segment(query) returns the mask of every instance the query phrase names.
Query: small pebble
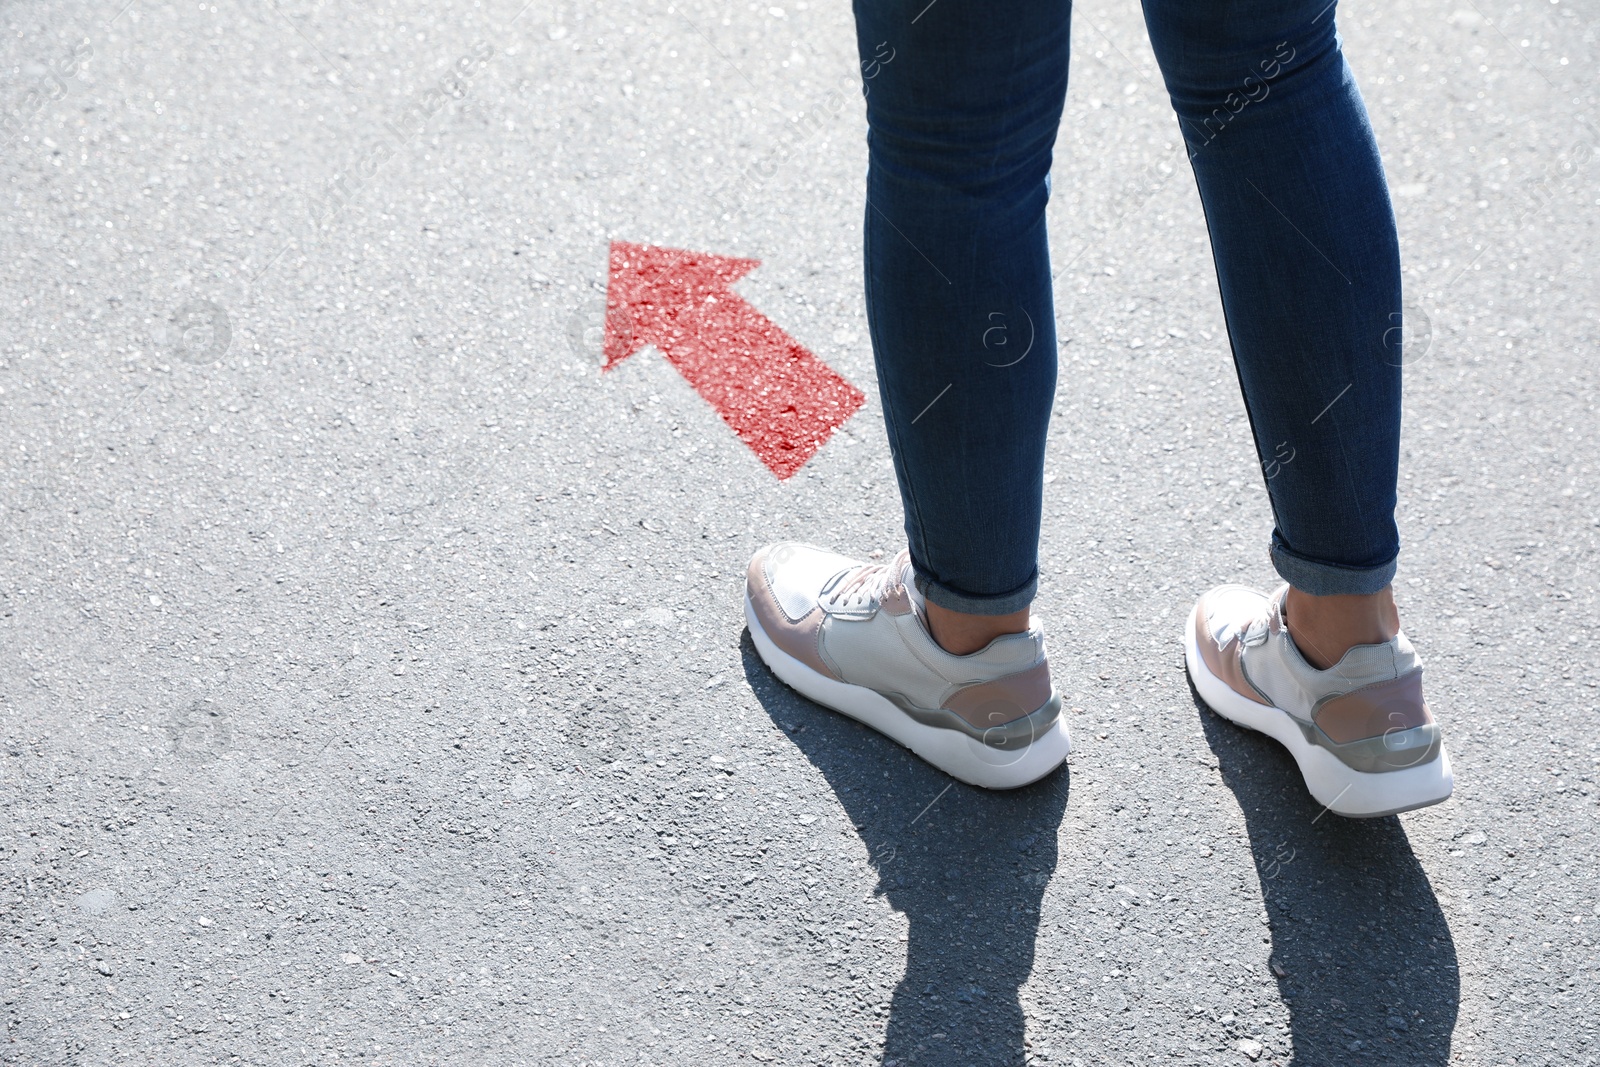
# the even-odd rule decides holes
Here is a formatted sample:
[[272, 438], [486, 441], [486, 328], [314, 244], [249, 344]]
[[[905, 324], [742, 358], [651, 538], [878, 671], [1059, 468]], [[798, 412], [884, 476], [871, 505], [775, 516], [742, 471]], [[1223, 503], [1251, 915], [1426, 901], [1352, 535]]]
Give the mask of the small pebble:
[[98, 888], [89, 891], [79, 896], [76, 903], [80, 909], [92, 915], [103, 914], [110, 909], [115, 899], [114, 891], [104, 888]]

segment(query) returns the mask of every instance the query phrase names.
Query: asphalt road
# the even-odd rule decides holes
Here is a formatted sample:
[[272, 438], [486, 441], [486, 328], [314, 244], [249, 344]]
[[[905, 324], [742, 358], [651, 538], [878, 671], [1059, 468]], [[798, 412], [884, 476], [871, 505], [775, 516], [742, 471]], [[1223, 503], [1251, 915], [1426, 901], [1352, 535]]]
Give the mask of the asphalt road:
[[[973, 791], [776, 683], [744, 636], [739, 589], [749, 553], [780, 537], [893, 553], [901, 536], [859, 292], [863, 120], [845, 3], [375, 4], [35, 0], [0, 7], [0, 507], [0, 989], [3, 1064], [1232, 1064], [1579, 1065], [1600, 1062], [1596, 966], [1600, 532], [1596, 284], [1598, 6], [1592, 0], [1347, 3], [1339, 17], [1396, 193], [1410, 311], [1398, 594], [1456, 765], [1457, 795], [1442, 807], [1365, 823], [1320, 815], [1281, 750], [1204, 712], [1181, 670], [1180, 621], [1198, 593], [1223, 580], [1270, 584], [1267, 508], [1230, 365], [1201, 214], [1135, 3], [1083, 2], [1051, 209], [1063, 370], [1050, 451], [1040, 616], [1082, 659], [1053, 658], [1077, 746], [1066, 771], [1013, 795]], [[793, 479], [780, 482], [653, 349], [600, 373], [608, 243], [614, 239], [762, 260], [736, 291], [869, 396], [866, 404]]]

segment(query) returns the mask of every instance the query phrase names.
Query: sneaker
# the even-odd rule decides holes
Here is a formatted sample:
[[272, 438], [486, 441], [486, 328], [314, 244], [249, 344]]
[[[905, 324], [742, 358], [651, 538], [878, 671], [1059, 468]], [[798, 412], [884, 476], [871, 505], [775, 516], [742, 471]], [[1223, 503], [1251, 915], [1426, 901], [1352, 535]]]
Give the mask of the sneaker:
[[1070, 746], [1066, 725], [1059, 721], [1061, 698], [1053, 688], [1042, 635], [1034, 623], [1026, 633], [1000, 636], [980, 651], [958, 657], [937, 645], [925, 624], [922, 596], [915, 590], [907, 551], [885, 564], [865, 564], [813, 546], [789, 543], [765, 547], [752, 558], [747, 573], [745, 612], [752, 639], [763, 660], [780, 679], [810, 699], [873, 727], [963, 783], [994, 789], [1016, 788], [1046, 776], [1066, 759]]
[[1271, 736], [1293, 754], [1312, 796], [1329, 811], [1348, 817], [1379, 817], [1438, 803], [1450, 797], [1454, 781], [1440, 733], [1423, 697], [1421, 661], [1403, 633], [1384, 643], [1353, 646], [1335, 666], [1320, 671], [1303, 658], [1284, 622], [1285, 584], [1270, 596], [1242, 586], [1225, 584], [1200, 597], [1185, 634], [1188, 672], [1199, 695], [1211, 709], [1228, 720]]

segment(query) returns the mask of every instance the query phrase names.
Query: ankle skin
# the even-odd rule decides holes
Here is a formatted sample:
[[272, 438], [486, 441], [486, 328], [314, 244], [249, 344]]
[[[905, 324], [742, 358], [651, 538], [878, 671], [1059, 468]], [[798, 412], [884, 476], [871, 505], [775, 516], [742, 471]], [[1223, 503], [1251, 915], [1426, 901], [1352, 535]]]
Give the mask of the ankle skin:
[[999, 636], [1027, 632], [1031, 612], [1027, 609], [1005, 615], [978, 615], [962, 613], [943, 608], [931, 602], [926, 602], [926, 614], [930, 634], [941, 648], [954, 655], [967, 655], [981, 650]]
[[1391, 586], [1371, 595], [1314, 596], [1291, 586], [1284, 600], [1285, 623], [1296, 646], [1307, 661], [1320, 670], [1330, 669], [1355, 645], [1385, 643], [1400, 631], [1399, 617]]

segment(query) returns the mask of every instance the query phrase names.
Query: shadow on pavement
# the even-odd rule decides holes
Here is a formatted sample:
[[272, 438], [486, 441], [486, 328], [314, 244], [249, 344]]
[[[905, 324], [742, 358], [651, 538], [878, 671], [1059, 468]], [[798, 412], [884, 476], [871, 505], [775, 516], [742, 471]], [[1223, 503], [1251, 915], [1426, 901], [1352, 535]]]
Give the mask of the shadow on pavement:
[[1225, 721], [1210, 711], [1190, 685], [1205, 736], [1245, 816], [1270, 925], [1273, 967], [1282, 999], [1289, 1010], [1293, 1063], [1302, 1067], [1386, 1062], [1421, 1067], [1448, 1063], [1459, 1004], [1459, 975], [1453, 939], [1434, 894], [1397, 817], [1357, 820], [1326, 813], [1308, 794], [1292, 757], [1273, 740]]
[[909, 920], [906, 971], [892, 998], [883, 1059], [885, 1067], [935, 1065], [1001, 1067], [1024, 1064], [1024, 1021], [1017, 991], [1032, 969], [1041, 897], [1057, 863], [1057, 829], [1067, 803], [1068, 776], [1065, 768], [1024, 789], [999, 794], [965, 786], [929, 766], [892, 741], [795, 693], [767, 671], [746, 632], [740, 642], [746, 679], [769, 715], [826, 778], [867, 846], [881, 891]]

